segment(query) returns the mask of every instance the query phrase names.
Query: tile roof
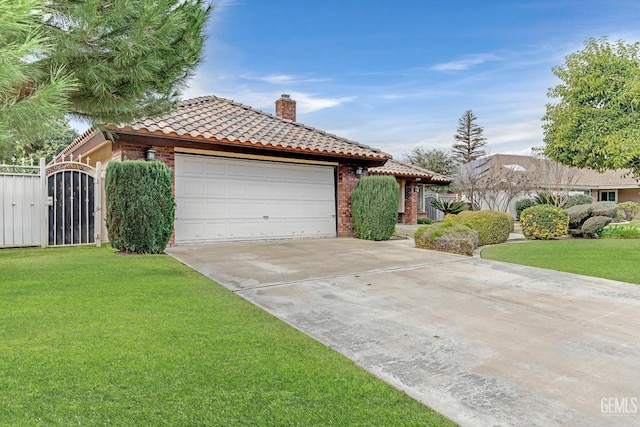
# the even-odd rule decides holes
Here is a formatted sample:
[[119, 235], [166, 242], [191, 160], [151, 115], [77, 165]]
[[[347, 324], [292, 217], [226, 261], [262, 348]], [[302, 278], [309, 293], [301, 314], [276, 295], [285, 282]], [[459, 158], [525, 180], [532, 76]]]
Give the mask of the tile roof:
[[392, 175], [397, 177], [418, 178], [424, 178], [439, 183], [448, 184], [453, 180], [450, 178], [445, 176], [417, 166], [390, 159], [382, 166], [370, 168], [368, 170], [369, 174], [380, 175]]
[[272, 147], [281, 149], [346, 157], [353, 157], [383, 160], [392, 157], [379, 150], [290, 120], [286, 120], [231, 100], [214, 96], [207, 96], [181, 101], [174, 111], [155, 118], [148, 118], [129, 124], [122, 124], [109, 128], [117, 132], [147, 133], [187, 139], [210, 140], [239, 145], [261, 147]]
[[640, 183], [633, 177], [629, 169], [609, 170], [602, 173], [591, 169], [583, 169], [562, 165], [550, 159], [519, 155], [496, 154], [485, 159], [485, 161], [504, 166], [520, 166], [524, 172], [529, 173], [533, 183], [542, 185], [549, 184], [549, 177], [542, 176], [543, 174], [554, 173], [554, 169], [561, 168], [565, 176], [571, 181], [570, 186], [577, 189], [581, 188], [588, 189], [633, 188], [640, 187]]

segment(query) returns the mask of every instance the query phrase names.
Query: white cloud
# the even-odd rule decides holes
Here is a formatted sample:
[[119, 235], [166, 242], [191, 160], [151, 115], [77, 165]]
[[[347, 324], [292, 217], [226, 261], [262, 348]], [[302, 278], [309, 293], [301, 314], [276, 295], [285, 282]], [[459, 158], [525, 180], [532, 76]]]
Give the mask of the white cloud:
[[494, 54], [487, 53], [483, 54], [476, 54], [468, 55], [463, 58], [458, 60], [445, 63], [438, 64], [432, 67], [433, 70], [440, 71], [457, 71], [466, 70], [474, 66], [479, 65], [486, 62], [500, 60], [500, 57]]

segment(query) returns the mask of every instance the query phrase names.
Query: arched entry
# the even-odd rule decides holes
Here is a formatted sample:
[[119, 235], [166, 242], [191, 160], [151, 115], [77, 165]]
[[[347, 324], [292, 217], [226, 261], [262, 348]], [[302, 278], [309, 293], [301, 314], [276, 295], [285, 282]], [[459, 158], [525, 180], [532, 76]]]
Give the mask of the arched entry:
[[83, 163], [71, 161], [64, 161], [49, 165], [46, 170], [48, 202], [48, 246], [78, 245], [93, 244], [100, 246], [101, 212], [101, 205], [100, 162], [95, 168]]

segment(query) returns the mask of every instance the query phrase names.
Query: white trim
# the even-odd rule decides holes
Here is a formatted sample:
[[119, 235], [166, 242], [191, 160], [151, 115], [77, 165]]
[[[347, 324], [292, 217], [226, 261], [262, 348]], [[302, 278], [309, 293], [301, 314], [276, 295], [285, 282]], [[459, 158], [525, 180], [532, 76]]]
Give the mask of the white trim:
[[239, 153], [228, 152], [187, 148], [181, 147], [176, 147], [174, 151], [177, 154], [193, 154], [210, 156], [232, 158], [254, 160], [262, 160], [287, 163], [322, 165], [333, 166], [338, 166], [339, 162], [333, 162], [312, 160], [288, 158], [273, 156], [259, 155]]

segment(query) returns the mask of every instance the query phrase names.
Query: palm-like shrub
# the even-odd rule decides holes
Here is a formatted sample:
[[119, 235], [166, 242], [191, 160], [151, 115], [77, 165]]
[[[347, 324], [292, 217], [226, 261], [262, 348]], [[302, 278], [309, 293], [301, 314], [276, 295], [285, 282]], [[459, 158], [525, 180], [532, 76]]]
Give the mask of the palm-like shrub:
[[354, 189], [351, 196], [352, 216], [355, 237], [374, 241], [387, 240], [394, 235], [398, 215], [399, 193], [399, 186], [394, 177], [373, 175], [362, 177]]
[[468, 209], [467, 203], [463, 201], [450, 199], [442, 199], [438, 198], [431, 201], [431, 206], [439, 210], [445, 214], [457, 214]]

